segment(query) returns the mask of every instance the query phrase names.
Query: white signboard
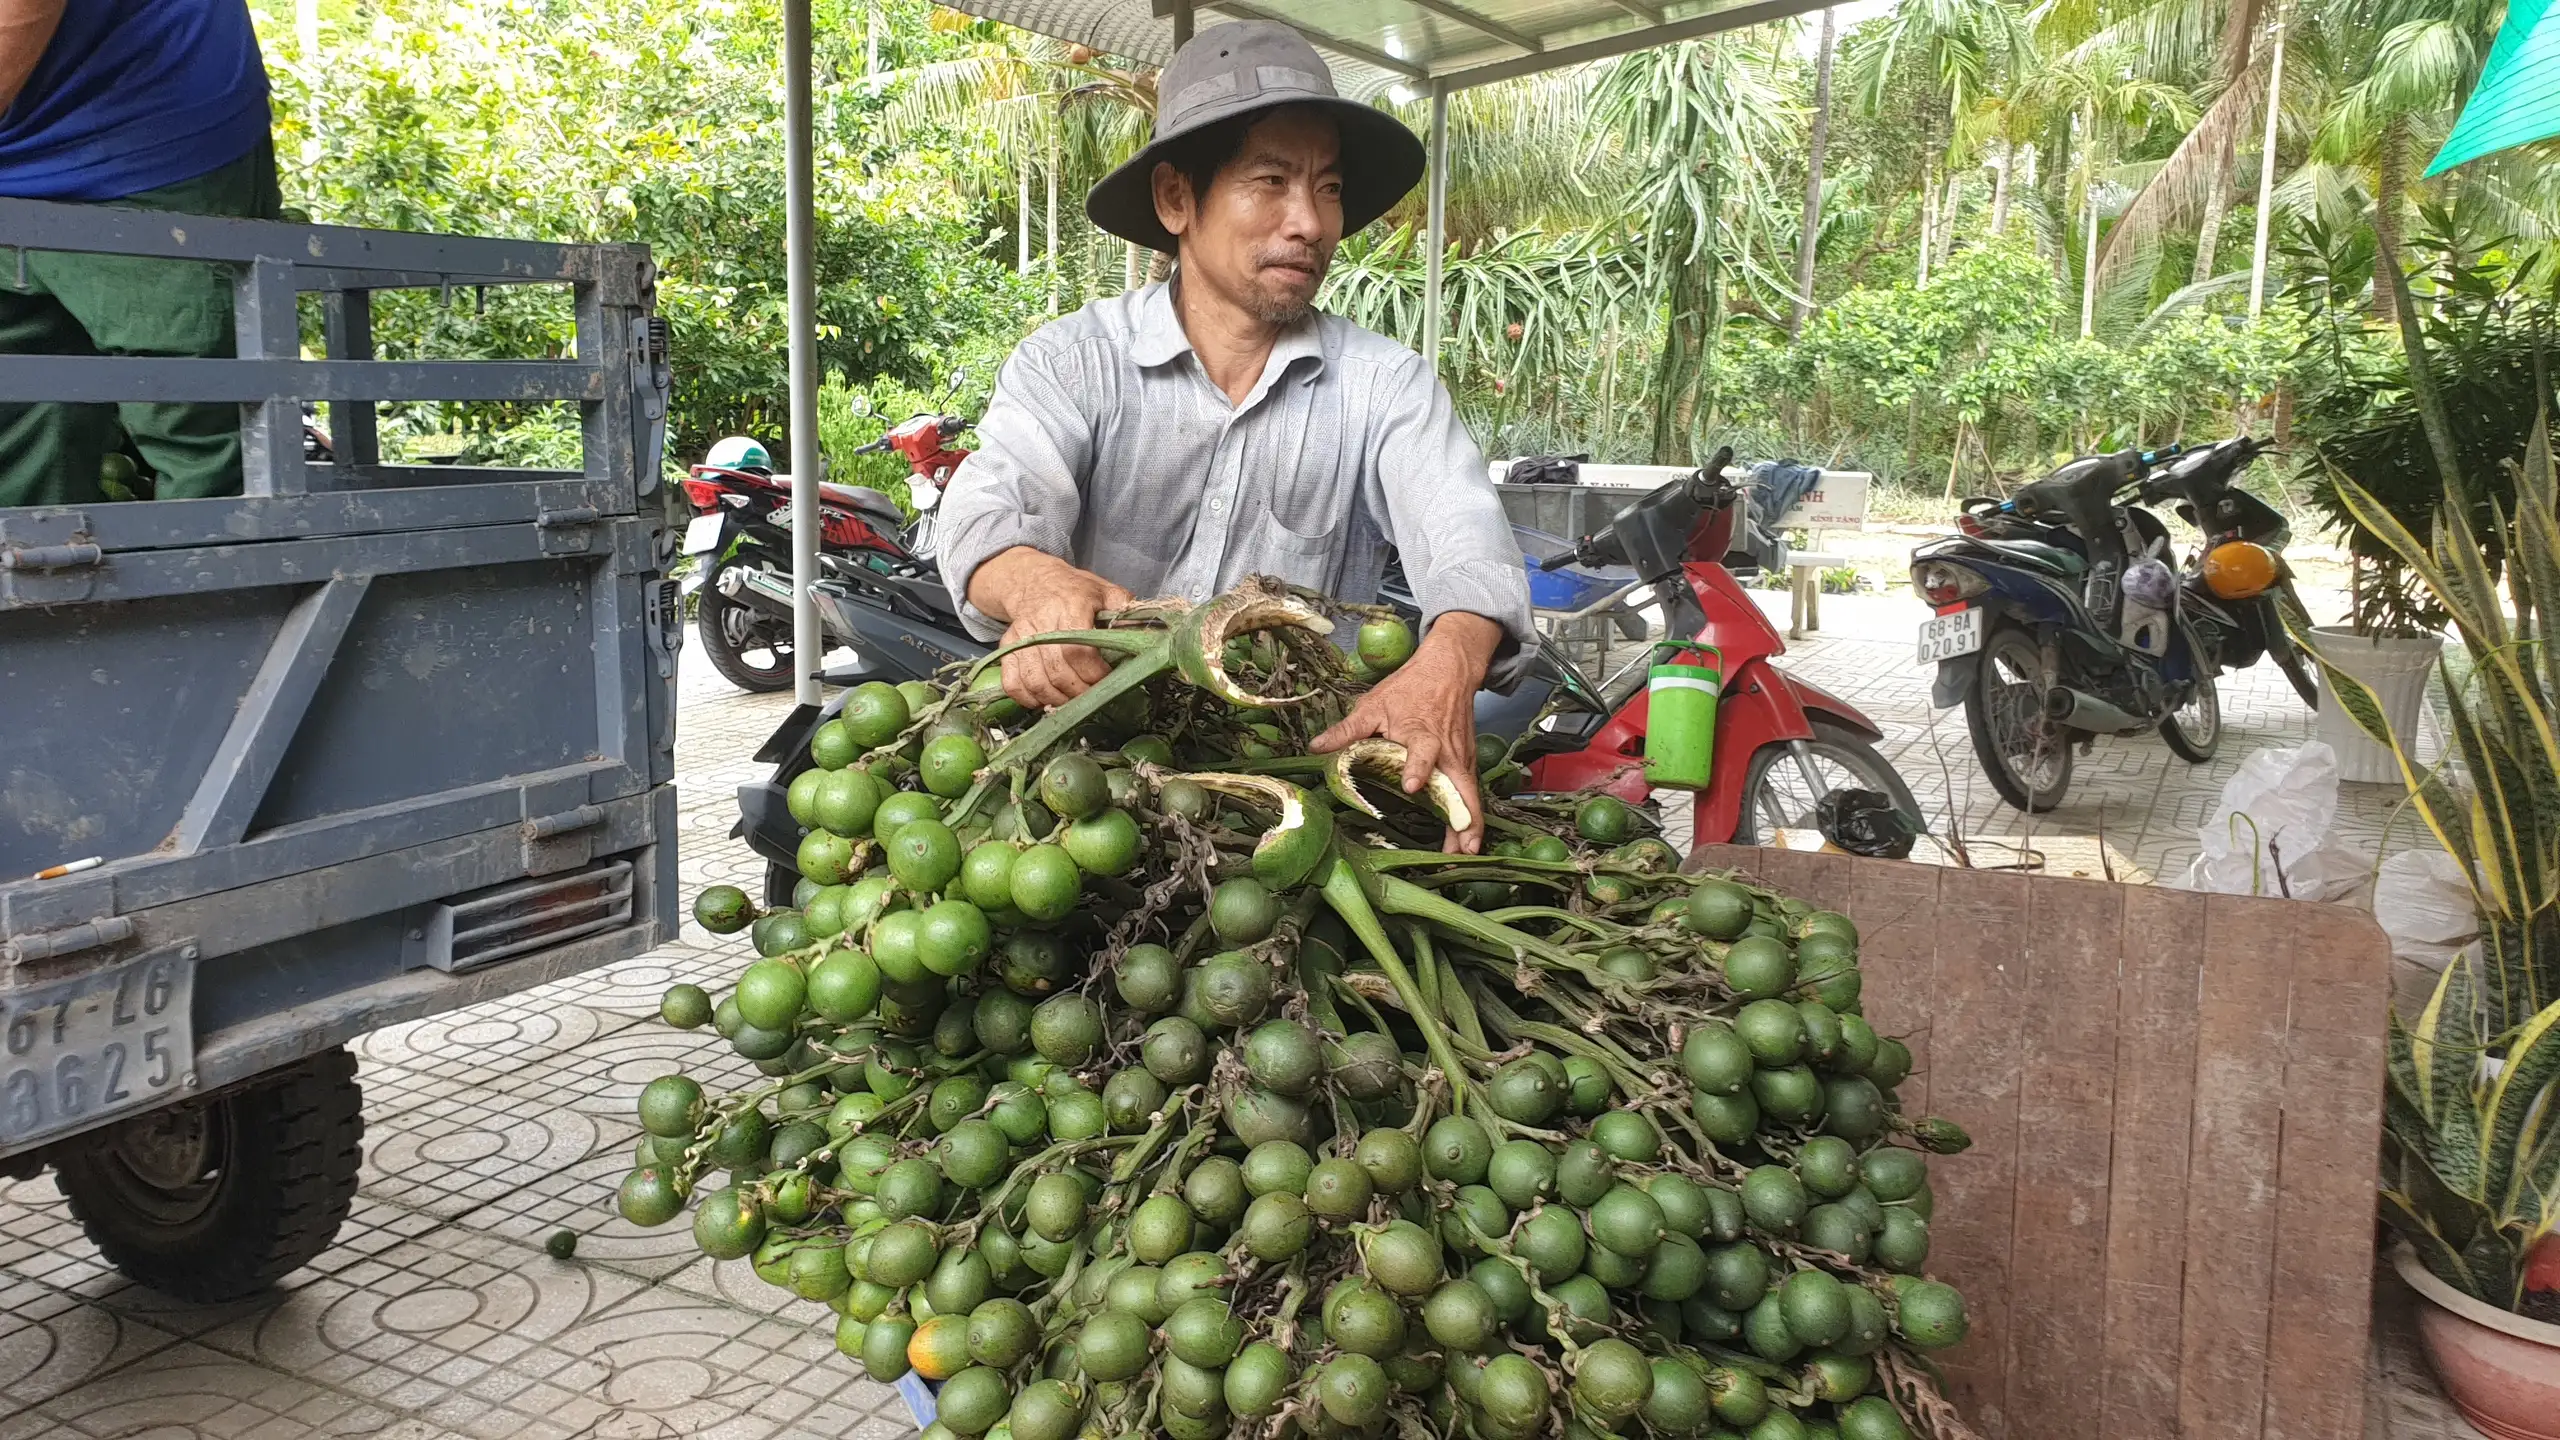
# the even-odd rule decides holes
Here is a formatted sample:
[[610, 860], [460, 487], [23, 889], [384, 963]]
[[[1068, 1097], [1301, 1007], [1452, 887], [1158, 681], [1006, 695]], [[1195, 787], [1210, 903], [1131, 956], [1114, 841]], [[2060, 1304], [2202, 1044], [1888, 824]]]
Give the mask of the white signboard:
[[[1785, 528], [1824, 529], [1858, 529], [1866, 518], [1872, 476], [1868, 472], [1824, 470], [1819, 481], [1778, 522]], [[1692, 472], [1695, 467], [1585, 464], [1578, 466], [1579, 482], [1587, 486], [1633, 490], [1649, 490]], [[1501, 484], [1510, 469], [1510, 460], [1489, 463], [1490, 478]], [[1736, 466], [1727, 473], [1741, 479], [1747, 472]]]

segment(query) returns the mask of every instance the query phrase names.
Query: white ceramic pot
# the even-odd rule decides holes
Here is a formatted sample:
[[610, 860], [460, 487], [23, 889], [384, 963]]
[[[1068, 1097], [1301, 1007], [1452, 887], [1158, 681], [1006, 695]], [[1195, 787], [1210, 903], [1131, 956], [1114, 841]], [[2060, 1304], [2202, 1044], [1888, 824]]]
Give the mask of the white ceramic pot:
[[[2444, 643], [2441, 637], [2387, 638], [2367, 636], [2342, 626], [2313, 627], [2321, 657], [2374, 690], [2396, 737], [2414, 750], [2427, 683]], [[2404, 779], [2390, 750], [2372, 740], [2335, 702], [2324, 671], [2314, 734], [2336, 751], [2341, 781], [2400, 785]]]

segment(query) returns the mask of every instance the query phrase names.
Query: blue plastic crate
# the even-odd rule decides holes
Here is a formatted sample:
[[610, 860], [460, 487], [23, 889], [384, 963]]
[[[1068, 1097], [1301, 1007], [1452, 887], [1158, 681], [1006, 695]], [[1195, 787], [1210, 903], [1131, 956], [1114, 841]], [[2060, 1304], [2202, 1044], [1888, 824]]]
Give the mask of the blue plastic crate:
[[1523, 552], [1532, 604], [1535, 608], [1551, 610], [1578, 610], [1597, 601], [1637, 578], [1633, 568], [1618, 566], [1590, 568], [1576, 565], [1545, 573], [1538, 568], [1540, 560], [1573, 547], [1575, 541], [1515, 523], [1512, 528]]

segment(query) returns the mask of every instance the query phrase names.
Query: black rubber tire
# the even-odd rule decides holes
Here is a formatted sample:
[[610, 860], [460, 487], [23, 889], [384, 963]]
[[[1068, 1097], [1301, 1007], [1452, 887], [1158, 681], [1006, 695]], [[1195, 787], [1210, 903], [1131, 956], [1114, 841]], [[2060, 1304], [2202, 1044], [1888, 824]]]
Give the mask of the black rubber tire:
[[2203, 764], [2212, 760], [2217, 752], [2224, 728], [2219, 711], [2218, 681], [2208, 675], [2204, 683], [2212, 700], [2213, 723], [2201, 743], [2191, 737], [2181, 724], [2176, 713], [2164, 717], [2158, 728], [2163, 741], [2181, 759], [2191, 764]]
[[343, 1048], [330, 1049], [189, 1105], [202, 1120], [205, 1140], [197, 1183], [176, 1191], [135, 1171], [119, 1138], [164, 1119], [155, 1112], [74, 1142], [56, 1157], [56, 1183], [85, 1232], [109, 1263], [143, 1286], [182, 1300], [214, 1304], [255, 1294], [316, 1257], [332, 1243], [357, 1194], [363, 1125], [354, 1058]]
[[[1814, 734], [1809, 743], [1816, 752], [1825, 754], [1844, 771], [1861, 772], [1869, 787], [1886, 793], [1917, 830], [1927, 829], [1916, 799], [1897, 771], [1862, 734], [1822, 717], [1811, 717], [1809, 722]], [[1753, 755], [1747, 769], [1731, 844], [1758, 845], [1770, 842], [1761, 836], [1758, 800], [1771, 768], [1791, 760], [1787, 742], [1770, 742]]]
[[2027, 814], [2044, 813], [2057, 808], [2068, 794], [2075, 758], [2075, 746], [2066, 733], [2058, 733], [2053, 742], [2058, 757], [2052, 782], [2044, 791], [2033, 790], [2030, 782], [2013, 771], [1997, 737], [1991, 733], [1990, 711], [1994, 687], [2002, 684], [1992, 660], [2007, 644], [2021, 641], [2033, 648], [2033, 636], [2018, 625], [2002, 624], [1993, 628], [1979, 657], [1975, 679], [1963, 701], [1970, 740], [1987, 779], [2005, 803]]
[[753, 664], [728, 637], [727, 619], [734, 613], [745, 613], [744, 608], [708, 583], [697, 593], [696, 635], [715, 671], [734, 686], [749, 693], [775, 693], [792, 687], [796, 679], [787, 641], [773, 650], [774, 663], [766, 667]]

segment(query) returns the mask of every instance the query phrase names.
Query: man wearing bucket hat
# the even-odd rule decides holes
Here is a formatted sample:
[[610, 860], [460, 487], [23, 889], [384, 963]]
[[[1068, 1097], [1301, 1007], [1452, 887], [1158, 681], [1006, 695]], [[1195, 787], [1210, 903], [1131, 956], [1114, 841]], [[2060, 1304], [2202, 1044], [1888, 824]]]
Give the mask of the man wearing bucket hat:
[[[1102, 230], [1177, 257], [1172, 280], [1094, 302], [1028, 336], [1005, 364], [977, 433], [982, 443], [950, 483], [938, 539], [945, 576], [972, 629], [989, 640], [1080, 627], [1138, 595], [1204, 600], [1252, 574], [1270, 574], [1353, 601], [1373, 600], [1391, 544], [1400, 555], [1427, 623], [1419, 650], [1314, 745], [1325, 751], [1377, 734], [1407, 746], [1409, 792], [1441, 768], [1474, 799], [1473, 698], [1479, 687], [1516, 683], [1532, 636], [1525, 570], [1480, 454], [1429, 364], [1411, 350], [1311, 305], [1341, 237], [1380, 217], [1421, 178], [1426, 160], [1418, 139], [1394, 117], [1340, 97], [1315, 49], [1285, 25], [1229, 23], [1202, 30], [1162, 71], [1153, 141], [1089, 192], [1086, 213]], [[1045, 707], [1071, 698], [1108, 673], [1098, 654], [1081, 647], [1037, 647], [1006, 657], [1004, 683], [1017, 700]], [[1482, 822], [1448, 845], [1476, 849]]]

